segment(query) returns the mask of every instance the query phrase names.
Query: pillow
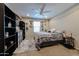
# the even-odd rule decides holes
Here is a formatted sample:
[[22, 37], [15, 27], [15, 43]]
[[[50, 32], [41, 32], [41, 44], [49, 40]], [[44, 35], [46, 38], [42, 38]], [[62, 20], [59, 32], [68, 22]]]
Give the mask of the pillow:
[[52, 33], [56, 32], [56, 29], [54, 28], [50, 30]]

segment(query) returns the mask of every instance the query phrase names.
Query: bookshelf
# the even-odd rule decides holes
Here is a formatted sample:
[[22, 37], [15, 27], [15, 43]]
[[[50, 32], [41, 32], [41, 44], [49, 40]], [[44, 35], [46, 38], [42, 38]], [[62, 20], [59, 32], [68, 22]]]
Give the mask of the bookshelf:
[[8, 56], [12, 55], [15, 50], [18, 46], [18, 38], [17, 34], [18, 34], [16, 31], [16, 14], [9, 9], [5, 4], [1, 3], [0, 4], [0, 43], [1, 41], [0, 46], [0, 55], [3, 56]]

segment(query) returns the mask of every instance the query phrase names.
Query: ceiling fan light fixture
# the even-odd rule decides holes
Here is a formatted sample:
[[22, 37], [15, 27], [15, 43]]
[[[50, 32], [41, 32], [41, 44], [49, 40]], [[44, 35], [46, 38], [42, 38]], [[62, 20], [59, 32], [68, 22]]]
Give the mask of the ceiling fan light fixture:
[[25, 15], [29, 17], [30, 15], [29, 14]]

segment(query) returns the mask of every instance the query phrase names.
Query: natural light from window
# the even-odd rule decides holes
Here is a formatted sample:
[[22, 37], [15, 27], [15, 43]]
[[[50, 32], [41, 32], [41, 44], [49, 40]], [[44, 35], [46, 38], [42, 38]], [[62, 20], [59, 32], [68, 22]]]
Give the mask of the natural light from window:
[[40, 21], [34, 21], [33, 24], [33, 28], [34, 32], [40, 32]]

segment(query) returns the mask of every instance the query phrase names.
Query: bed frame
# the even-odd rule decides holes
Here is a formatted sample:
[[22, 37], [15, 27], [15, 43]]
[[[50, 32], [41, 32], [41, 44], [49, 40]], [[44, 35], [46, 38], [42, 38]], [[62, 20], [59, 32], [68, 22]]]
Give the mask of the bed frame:
[[[64, 38], [62, 35], [62, 40], [54, 40], [55, 38], [52, 39], [55, 41], [53, 41], [49, 40], [53, 37], [47, 38], [49, 37], [46, 37], [38, 38], [37, 43], [35, 45], [38, 51], [40, 51], [40, 49], [45, 47], [52, 46], [60, 44], [69, 49], [74, 49], [74, 44], [75, 46], [74, 41], [75, 39], [72, 37], [68, 37]], [[40, 41], [41, 40], [44, 39], [47, 41], [43, 41], [42, 43], [39, 43]]]
[[[57, 40], [51, 41], [50, 39], [52, 38], [47, 39], [47, 37], [41, 37], [43, 38], [39, 38], [37, 43], [35, 45], [38, 51], [40, 51], [41, 48], [52, 46], [57, 45], [61, 43], [63, 43], [63, 39], [61, 40]], [[40, 39], [46, 39], [46, 41], [41, 42], [43, 43], [38, 43], [40, 42]]]

